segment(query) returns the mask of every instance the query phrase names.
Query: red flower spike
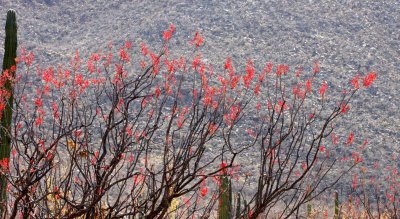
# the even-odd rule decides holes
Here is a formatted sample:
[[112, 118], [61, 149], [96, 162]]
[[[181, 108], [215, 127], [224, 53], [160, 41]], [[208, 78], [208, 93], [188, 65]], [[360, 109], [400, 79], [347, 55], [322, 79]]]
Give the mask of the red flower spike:
[[166, 41], [169, 41], [172, 36], [172, 32], [169, 30], [165, 31], [164, 31], [163, 35], [163, 39]]
[[192, 68], [195, 70], [197, 70], [197, 66], [199, 66], [201, 61], [201, 55], [200, 54], [198, 55], [193, 59], [192, 64]]
[[279, 76], [287, 74], [289, 71], [289, 66], [284, 64], [281, 64], [277, 66], [276, 70], [276, 74]]
[[43, 118], [42, 117], [38, 117], [37, 119], [36, 117], [35, 124], [36, 126], [40, 126], [43, 122]]
[[126, 40], [125, 43], [125, 48], [127, 49], [131, 49], [132, 47], [132, 43], [130, 41]]
[[347, 142], [344, 144], [348, 145], [352, 145], [354, 141], [354, 134], [355, 133], [351, 132], [348, 137]]
[[269, 62], [266, 66], [266, 71], [267, 73], [271, 73], [272, 72], [273, 64], [274, 63]]
[[11, 65], [10, 72], [15, 72], [16, 70], [16, 66], [14, 64], [12, 67]]
[[156, 97], [158, 98], [160, 96], [161, 92], [160, 88], [157, 86], [155, 92]]
[[147, 66], [146, 65], [145, 61], [141, 60], [140, 63], [141, 68], [143, 69]]
[[296, 72], [296, 77], [300, 77], [300, 75], [303, 69], [302, 67], [299, 67]]
[[350, 107], [350, 105], [349, 107], [346, 103], [342, 103], [340, 107], [341, 111], [341, 113], [347, 113], [349, 111]]
[[201, 187], [201, 196], [204, 197], [206, 196], [208, 192], [208, 188], [207, 187], [203, 187], [202, 189]]
[[231, 58], [229, 57], [228, 56], [224, 65], [224, 69], [228, 70], [232, 69], [232, 67]]
[[376, 78], [376, 73], [374, 72], [369, 73], [366, 77], [365, 75], [365, 78], [363, 80], [363, 85], [364, 87], [368, 87], [373, 83]]
[[9, 170], [9, 158], [2, 158], [4, 159], [0, 160], [0, 164], [1, 172], [3, 173], [7, 173]]
[[141, 45], [141, 51], [143, 55], [143, 56], [147, 56], [148, 52], [148, 50], [145, 44], [142, 42]]
[[124, 50], [125, 49], [121, 47], [120, 50], [119, 55], [120, 59], [124, 61], [125, 62], [129, 62], [130, 60], [129, 54]]
[[256, 106], [257, 111], [259, 111], [261, 108], [261, 103], [259, 101]]
[[240, 80], [240, 76], [235, 76], [231, 78], [230, 87], [231, 89], [235, 89], [237, 85]]
[[335, 146], [336, 145], [339, 143], [339, 136], [336, 136], [333, 132], [332, 135], [331, 139], [332, 137], [332, 142]]
[[357, 186], [358, 177], [357, 174], [355, 174], [352, 181], [352, 187], [354, 190]]
[[224, 162], [223, 161], [220, 165], [220, 169], [221, 168], [223, 169], [227, 167], [227, 164]]
[[350, 80], [350, 83], [353, 85], [354, 89], [357, 89], [355, 90], [359, 89], [359, 80], [360, 76], [358, 75], [356, 76]]
[[322, 84], [320, 89], [319, 92], [321, 96], [322, 97], [323, 97], [325, 92], [326, 92], [327, 88], [327, 83], [325, 80]]
[[88, 70], [90, 73], [94, 73], [96, 70], [95, 65], [94, 65], [92, 60], [90, 58], [87, 62], [87, 66]]
[[33, 62], [34, 58], [34, 54], [31, 52], [29, 52], [28, 55], [27, 54], [24, 58], [23, 56], [23, 61], [24, 61], [26, 66], [29, 67]]
[[260, 84], [257, 84], [254, 89], [254, 93], [257, 97], [260, 91]]
[[319, 63], [317, 61], [315, 62], [314, 63], [313, 73], [316, 74], [320, 71]]
[[38, 98], [36, 98], [34, 102], [36, 107], [41, 107], [43, 104], [42, 100], [39, 96]]
[[196, 48], [197, 48], [202, 45], [202, 44], [204, 40], [204, 38], [198, 33], [200, 32], [196, 32], [194, 37], [192, 41], [190, 42], [196, 46]]
[[243, 77], [244, 84], [246, 88], [249, 88], [251, 82], [254, 77], [254, 75], [255, 71], [253, 62], [250, 60], [247, 62], [246, 69], [247, 74], [244, 76]]
[[311, 79], [308, 79], [306, 83], [306, 92], [311, 92], [312, 90]]

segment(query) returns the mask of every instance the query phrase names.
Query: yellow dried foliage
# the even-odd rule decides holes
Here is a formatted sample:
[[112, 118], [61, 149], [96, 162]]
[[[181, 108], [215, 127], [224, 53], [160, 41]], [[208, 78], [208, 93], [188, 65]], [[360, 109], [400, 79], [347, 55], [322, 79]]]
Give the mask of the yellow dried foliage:
[[168, 217], [171, 218], [176, 218], [176, 213], [177, 207], [178, 207], [180, 203], [179, 199], [174, 198], [171, 203], [168, 209]]
[[67, 145], [69, 149], [73, 151], [76, 150], [76, 144], [73, 140], [69, 139], [67, 141]]

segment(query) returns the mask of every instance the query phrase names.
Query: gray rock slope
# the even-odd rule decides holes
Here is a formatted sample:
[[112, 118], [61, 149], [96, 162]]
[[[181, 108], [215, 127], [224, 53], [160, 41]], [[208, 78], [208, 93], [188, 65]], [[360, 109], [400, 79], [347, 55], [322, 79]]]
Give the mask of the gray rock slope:
[[[150, 1], [134, 0], [130, 1], [86, 0], [0, 0], [0, 16], [5, 18], [7, 9], [12, 8], [18, 12], [20, 45], [35, 52], [42, 63], [49, 64], [69, 61], [65, 58], [77, 49], [84, 53], [104, 48], [110, 42], [120, 44], [127, 39], [143, 40], [151, 45], [160, 45], [162, 31], [167, 28], [169, 23], [175, 24], [177, 31], [174, 49], [178, 49], [191, 39], [195, 31], [200, 31], [207, 41], [202, 51], [203, 57], [221, 65], [229, 54], [234, 61], [244, 65], [250, 57], [260, 66], [269, 60], [275, 63], [286, 63], [292, 66], [302, 65], [311, 67], [314, 60], [319, 60], [321, 67], [320, 77], [334, 85], [347, 84], [350, 78], [359, 71], [365, 74], [372, 70], [378, 72], [377, 80], [372, 88], [363, 91], [356, 96], [351, 113], [343, 119], [344, 128], [351, 126], [360, 142], [367, 138], [370, 142], [364, 158], [370, 162], [393, 162], [392, 157], [400, 153], [400, 4], [399, 0], [377, 1], [368, 0], [308, 1], [254, 1], [209, 0], [203, 1]], [[4, 37], [3, 27], [0, 32], [0, 40]], [[5, 19], [1, 19], [0, 25], [4, 27]], [[1, 60], [4, 51], [0, 48]]]

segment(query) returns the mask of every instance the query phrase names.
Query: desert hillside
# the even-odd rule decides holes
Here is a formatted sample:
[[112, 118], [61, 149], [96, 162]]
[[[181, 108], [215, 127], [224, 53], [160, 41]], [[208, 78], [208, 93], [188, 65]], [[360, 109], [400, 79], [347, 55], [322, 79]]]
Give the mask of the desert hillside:
[[[230, 56], [239, 70], [244, 70], [247, 59], [252, 59], [260, 70], [268, 60], [274, 63], [286, 63], [291, 67], [290, 71], [294, 74], [295, 67], [304, 66], [304, 71], [311, 71], [313, 62], [317, 60], [322, 70], [317, 77], [328, 82], [329, 87], [339, 93], [343, 87], [348, 85], [350, 79], [359, 72], [364, 75], [372, 71], [377, 72], [377, 80], [371, 88], [358, 93], [352, 102], [351, 113], [342, 120], [340, 137], [346, 138], [349, 129], [353, 130], [359, 144], [368, 139], [368, 144], [363, 157], [367, 167], [372, 166], [374, 162], [391, 166], [400, 161], [400, 6], [399, 0], [377, 1], [366, 0], [362, 1], [350, 0], [330, 1], [305, 0], [299, 1], [257, 1], [253, 0], [241, 1], [222, 0], [216, 1], [147, 1], [135, 0], [129, 1], [80, 0], [1, 0], [0, 5], [1, 28], [0, 39], [4, 38], [5, 15], [8, 9], [16, 9], [19, 26], [19, 46], [33, 51], [44, 66], [67, 62], [76, 49], [85, 54], [103, 49], [110, 43], [119, 47], [127, 39], [137, 43], [142, 41], [155, 48], [162, 44], [162, 32], [173, 22], [177, 31], [173, 38], [171, 50], [182, 52], [197, 30], [205, 37], [205, 43], [201, 50], [203, 58], [223, 67], [226, 57]], [[0, 47], [0, 59], [2, 60], [4, 49]]]

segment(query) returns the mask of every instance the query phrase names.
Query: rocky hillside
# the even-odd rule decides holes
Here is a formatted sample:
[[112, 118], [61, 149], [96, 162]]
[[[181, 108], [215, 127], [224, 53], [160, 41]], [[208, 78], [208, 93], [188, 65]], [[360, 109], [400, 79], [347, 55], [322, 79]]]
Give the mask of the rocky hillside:
[[[293, 1], [289, 0], [271, 1], [257, 1], [253, 0], [241, 1], [221, 0], [193, 1], [149, 1], [135, 0], [129, 1], [117, 0], [113, 1], [103, 0], [1, 0], [0, 4], [1, 26], [4, 26], [6, 11], [11, 8], [17, 10], [19, 26], [19, 45], [35, 52], [40, 62], [46, 65], [69, 62], [67, 57], [76, 50], [86, 53], [105, 48], [110, 41], [117, 46], [127, 39], [137, 42], [144, 41], [151, 45], [159, 46], [162, 39], [161, 33], [171, 23], [175, 24], [177, 33], [173, 41], [174, 49], [179, 51], [192, 38], [195, 31], [200, 31], [206, 39], [205, 45], [202, 49], [203, 57], [221, 66], [227, 56], [231, 56], [234, 62], [243, 66], [249, 58], [255, 60], [256, 65], [260, 67], [267, 61], [278, 63], [286, 63], [293, 67], [303, 65], [305, 70], [310, 69], [314, 60], [319, 60], [321, 67], [320, 77], [329, 82], [330, 87], [340, 90], [340, 85], [347, 84], [350, 78], [358, 72], [365, 74], [371, 71], [378, 72], [377, 80], [372, 88], [357, 95], [350, 113], [343, 121], [342, 130], [351, 127], [360, 143], [367, 138], [369, 142], [365, 157], [371, 164], [375, 161], [390, 162], [394, 154], [396, 161], [400, 159], [400, 73], [400, 4], [399, 0], [377, 1], [368, 0], [358, 1], [354, 0], [322, 1], [311, 0]], [[3, 27], [0, 32], [0, 39], [4, 38]], [[4, 51], [0, 48], [1, 60]]]

